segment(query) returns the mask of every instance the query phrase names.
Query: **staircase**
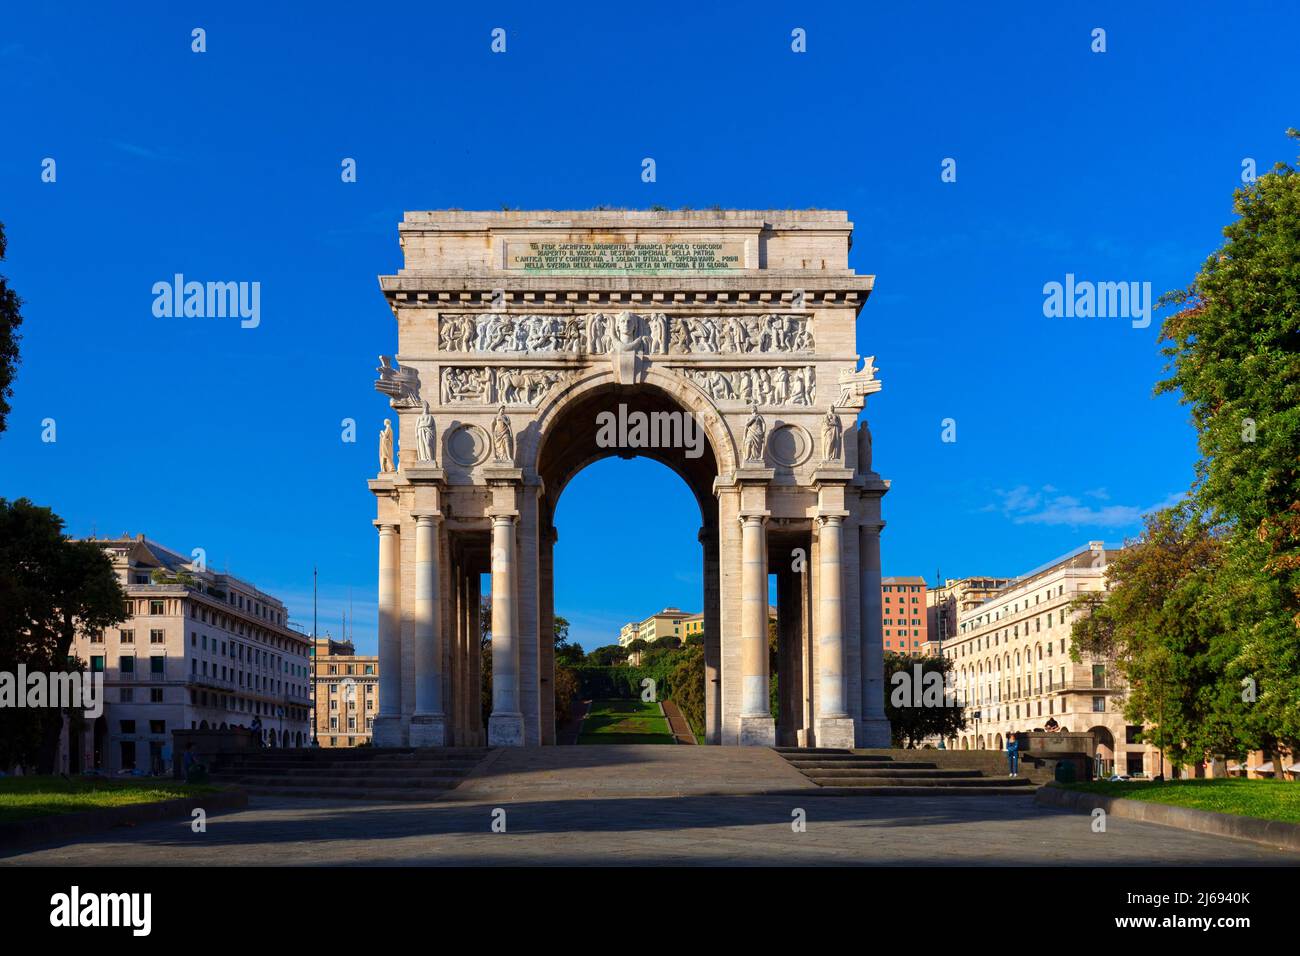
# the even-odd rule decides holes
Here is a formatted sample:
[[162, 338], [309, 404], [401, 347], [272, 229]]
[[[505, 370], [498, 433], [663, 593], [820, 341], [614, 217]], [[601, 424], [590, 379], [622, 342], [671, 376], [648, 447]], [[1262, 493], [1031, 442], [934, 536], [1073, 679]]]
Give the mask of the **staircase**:
[[[1028, 776], [1015, 777], [988, 775], [981, 769], [961, 768], [938, 768], [935, 763], [921, 760], [898, 759], [886, 754], [857, 752], [845, 749], [777, 747], [775, 751], [819, 787], [848, 794], [892, 796], [971, 795], [1032, 795], [1037, 788]], [[919, 756], [926, 751], [914, 751]]]
[[214, 782], [237, 785], [250, 794], [326, 798], [420, 801], [436, 800], [458, 785], [487, 755], [487, 748], [361, 748], [345, 749], [332, 748], [267, 750], [233, 756], [211, 772]]

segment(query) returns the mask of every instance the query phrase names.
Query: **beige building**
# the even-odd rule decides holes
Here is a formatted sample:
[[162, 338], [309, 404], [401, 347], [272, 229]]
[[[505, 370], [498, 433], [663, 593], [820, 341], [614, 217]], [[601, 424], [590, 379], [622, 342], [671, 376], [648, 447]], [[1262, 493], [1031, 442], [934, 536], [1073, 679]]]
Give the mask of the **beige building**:
[[967, 709], [968, 727], [946, 746], [964, 749], [1002, 749], [1008, 733], [1043, 729], [1053, 719], [1063, 731], [1094, 733], [1106, 770], [1152, 776], [1159, 772], [1158, 750], [1134, 739], [1141, 728], [1126, 724], [1123, 713], [1123, 686], [1115, 673], [1102, 662], [1086, 660], [1076, 664], [1070, 658], [1071, 602], [1083, 593], [1104, 590], [1108, 550], [1101, 541], [1092, 543], [1016, 579], [988, 599], [958, 615], [957, 634], [944, 644], [943, 653], [953, 661], [953, 685], [958, 700]]
[[105, 673], [105, 711], [97, 720], [74, 727], [65, 765], [71, 774], [94, 767], [108, 772], [161, 770], [175, 729], [249, 727], [259, 719], [266, 746], [303, 746], [309, 734], [309, 637], [290, 626], [285, 606], [277, 599], [233, 575], [211, 572], [200, 562], [141, 536], [93, 540], [108, 552], [127, 597], [125, 621], [111, 629], [76, 636], [73, 653], [93, 672]]
[[[381, 695], [373, 736], [377, 745], [541, 745], [555, 742], [552, 557], [558, 499], [576, 472], [602, 457], [644, 454], [669, 466], [687, 483], [699, 505], [707, 742], [717, 744], [887, 745], [880, 638], [880, 502], [889, 485], [873, 468], [871, 435], [860, 415], [880, 385], [869, 343], [859, 345], [856, 329], [874, 279], [848, 268], [852, 223], [838, 210], [568, 211], [409, 211], [399, 226], [403, 267], [379, 281], [395, 320], [396, 355], [382, 357], [377, 385], [393, 411], [379, 438], [378, 470], [368, 484], [375, 497], [379, 560], [378, 636]], [[492, 712], [484, 727], [479, 700], [479, 575], [491, 574]], [[790, 693], [776, 722], [769, 706], [768, 571], [777, 579], [783, 686]], [[621, 519], [630, 528], [652, 518], [655, 502], [628, 499]]]
[[693, 615], [674, 607], [669, 607], [639, 622], [630, 622], [621, 629], [619, 637], [619, 646], [626, 647], [638, 639], [651, 643], [665, 637], [677, 637], [683, 644], [687, 635], [686, 622], [693, 618], [699, 619], [699, 629], [702, 633], [702, 615]]
[[973, 609], [994, 596], [998, 591], [1012, 583], [1013, 579], [994, 577], [969, 577], [960, 579], [946, 579], [942, 585], [926, 591], [927, 638], [931, 644], [930, 653], [939, 653], [942, 647], [958, 633], [958, 620], [961, 615]]
[[374, 718], [378, 715], [379, 696], [378, 657], [356, 654], [351, 640], [333, 640], [328, 636], [315, 641], [311, 660], [314, 740], [320, 747], [350, 747], [371, 743]]

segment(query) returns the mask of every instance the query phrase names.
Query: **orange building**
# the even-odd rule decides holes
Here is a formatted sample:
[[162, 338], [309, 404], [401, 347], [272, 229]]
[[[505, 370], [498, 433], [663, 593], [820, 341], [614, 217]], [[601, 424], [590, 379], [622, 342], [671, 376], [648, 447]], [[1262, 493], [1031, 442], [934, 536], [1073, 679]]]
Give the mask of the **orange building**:
[[882, 635], [883, 648], [887, 652], [918, 654], [931, 652], [926, 646], [928, 639], [926, 580], [921, 577], [883, 577], [881, 581]]

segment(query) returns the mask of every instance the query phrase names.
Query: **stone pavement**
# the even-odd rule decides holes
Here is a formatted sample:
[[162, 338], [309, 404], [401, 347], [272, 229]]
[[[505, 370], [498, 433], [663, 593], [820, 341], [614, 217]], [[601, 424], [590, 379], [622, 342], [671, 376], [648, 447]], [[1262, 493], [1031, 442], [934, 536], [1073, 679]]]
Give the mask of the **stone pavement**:
[[[792, 865], [1172, 865], [1300, 865], [1300, 854], [1113, 817], [1105, 834], [1092, 833], [1088, 815], [1040, 807], [1022, 797], [825, 797], [771, 751], [745, 748], [607, 746], [498, 751], [449, 797], [432, 803], [381, 803], [253, 797], [247, 810], [209, 816], [207, 834], [192, 834], [188, 820], [167, 821], [0, 857], [0, 865]], [[506, 810], [506, 833], [492, 833], [493, 810]], [[792, 832], [792, 813], [806, 812], [807, 832]]]

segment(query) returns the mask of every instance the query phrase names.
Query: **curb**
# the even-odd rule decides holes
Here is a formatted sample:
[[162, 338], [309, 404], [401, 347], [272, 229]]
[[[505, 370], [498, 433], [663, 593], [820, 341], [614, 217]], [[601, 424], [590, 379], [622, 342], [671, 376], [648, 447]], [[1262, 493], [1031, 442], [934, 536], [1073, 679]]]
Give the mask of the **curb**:
[[0, 853], [26, 847], [88, 835], [124, 826], [133, 826], [158, 820], [189, 817], [194, 809], [201, 808], [208, 812], [242, 809], [248, 805], [248, 795], [242, 790], [223, 790], [191, 797], [65, 814], [56, 814], [0, 824]]
[[1065, 790], [1052, 783], [1039, 788], [1034, 801], [1041, 805], [1083, 812], [1100, 808], [1109, 815], [1197, 832], [1243, 840], [1276, 848], [1300, 852], [1300, 824], [1167, 805], [1153, 802]]

